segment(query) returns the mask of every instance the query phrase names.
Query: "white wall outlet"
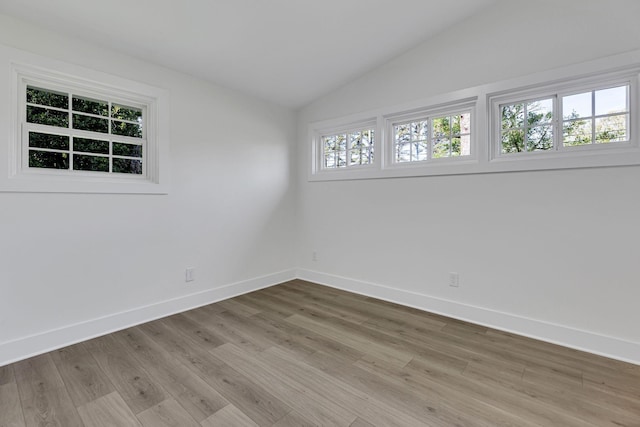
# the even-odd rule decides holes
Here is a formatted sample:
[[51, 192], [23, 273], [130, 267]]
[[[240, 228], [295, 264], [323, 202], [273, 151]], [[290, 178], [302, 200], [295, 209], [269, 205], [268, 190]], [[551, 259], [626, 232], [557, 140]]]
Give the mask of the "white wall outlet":
[[195, 280], [195, 269], [193, 268], [187, 268], [185, 271], [185, 282], [191, 282]]
[[312, 261], [316, 262], [318, 260], [317, 253], [318, 252], [314, 251], [312, 253]]
[[450, 272], [449, 275], [449, 286], [452, 287], [459, 287], [459, 274], [456, 272]]

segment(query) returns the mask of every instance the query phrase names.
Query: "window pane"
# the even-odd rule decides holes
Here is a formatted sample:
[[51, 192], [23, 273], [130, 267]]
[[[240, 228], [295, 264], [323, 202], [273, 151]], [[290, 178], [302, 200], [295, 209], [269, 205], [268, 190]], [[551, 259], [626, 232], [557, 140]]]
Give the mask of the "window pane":
[[501, 111], [501, 115], [502, 129], [505, 130], [522, 127], [524, 126], [524, 104], [514, 104], [502, 106]]
[[142, 118], [142, 110], [134, 107], [130, 107], [116, 104], [112, 104], [111, 116], [116, 119], [126, 120], [140, 122]]
[[362, 139], [361, 141], [363, 146], [367, 147], [372, 146], [374, 141], [373, 136], [373, 132], [372, 130], [362, 131]]
[[470, 120], [471, 114], [469, 113], [464, 113], [459, 116], [460, 118], [460, 133], [463, 134], [468, 134], [471, 132], [470, 125]]
[[563, 111], [563, 119], [571, 119], [575, 118], [588, 117], [592, 116], [592, 92], [588, 92], [579, 94], [562, 97]]
[[623, 141], [628, 140], [627, 129], [627, 115], [618, 115], [616, 116], [610, 116], [596, 119], [596, 143], [603, 143]]
[[412, 161], [423, 161], [428, 159], [428, 143], [425, 141], [414, 142], [412, 148]]
[[346, 134], [336, 135], [336, 144], [337, 150], [342, 151], [346, 151], [346, 141], [347, 139]]
[[61, 169], [69, 169], [69, 153], [48, 152], [44, 151], [29, 150], [29, 167], [38, 168]]
[[405, 124], [401, 125], [395, 126], [395, 139], [396, 143], [410, 142], [410, 124]]
[[112, 123], [112, 134], [117, 135], [135, 137], [142, 138], [142, 126], [137, 124], [128, 123], [124, 122], [114, 121]]
[[113, 155], [116, 155], [132, 157], [142, 157], [142, 146], [133, 144], [118, 143], [114, 142], [113, 145]]
[[563, 125], [563, 146], [575, 146], [589, 144], [592, 142], [592, 120], [578, 120], [576, 121], [565, 122]]
[[52, 110], [40, 107], [27, 106], [27, 122], [45, 125], [68, 128], [68, 113], [60, 111]]
[[68, 109], [68, 96], [69, 95], [32, 87], [27, 87], [26, 94], [26, 99], [28, 103], [30, 103], [48, 106], [65, 109]]
[[[109, 154], [109, 141], [104, 141], [91, 139], [79, 138], [74, 138], [74, 151], [103, 154]], [[74, 169], [76, 169], [75, 164], [74, 165]]]
[[337, 154], [336, 161], [337, 159], [337, 167], [345, 167], [347, 162], [346, 163], [347, 155], [346, 151], [339, 151], [335, 154]]
[[524, 151], [524, 130], [510, 130], [512, 131], [503, 132], [502, 138], [501, 153], [513, 153], [520, 152]]
[[328, 168], [333, 168], [337, 167], [336, 160], [336, 156], [335, 152], [330, 152], [325, 155], [325, 167]]
[[29, 132], [29, 147], [40, 148], [54, 149], [63, 150], [69, 150], [69, 136], [47, 134], [43, 133], [33, 132]]
[[443, 137], [448, 138], [451, 133], [451, 124], [450, 117], [440, 117], [432, 119], [433, 135], [434, 138], [439, 138]]
[[450, 156], [450, 147], [451, 141], [447, 138], [443, 138], [434, 140], [433, 154], [433, 158], [441, 158]]
[[548, 150], [553, 148], [553, 131], [552, 126], [539, 126], [533, 127], [528, 129], [527, 134], [527, 151], [535, 151]]
[[405, 143], [397, 145], [396, 150], [396, 158], [397, 162], [409, 162], [411, 159], [411, 144], [409, 143]]
[[76, 97], [72, 97], [72, 106], [74, 111], [105, 116], [108, 116], [108, 103], [105, 101], [94, 100], [86, 98]]
[[361, 139], [361, 133], [359, 132], [354, 132], [349, 134], [349, 148], [352, 149], [358, 149], [362, 146]]
[[596, 115], [601, 115], [625, 112], [627, 111], [627, 86], [623, 86], [619, 87], [595, 91]]
[[416, 122], [410, 124], [411, 134], [411, 140], [415, 141], [427, 140], [428, 130], [428, 121], [420, 121]]
[[108, 119], [104, 119], [88, 116], [77, 114], [73, 114], [73, 127], [74, 129], [90, 131], [104, 133], [108, 133]]
[[103, 172], [109, 172], [109, 157], [103, 157], [84, 155], [74, 155], [74, 160], [73, 169], [76, 170], [90, 171]]
[[127, 159], [113, 158], [113, 172], [118, 173], [142, 174], [142, 160]]
[[323, 143], [325, 151], [325, 152], [332, 151], [336, 150], [336, 137], [334, 136], [329, 136], [327, 137], [323, 137]]
[[531, 102], [527, 103], [527, 125], [532, 126], [541, 123], [548, 123], [552, 121], [553, 115], [553, 99], [545, 99]]
[[458, 156], [462, 155], [462, 149], [461, 138], [459, 137], [454, 137], [453, 139], [452, 137], [451, 150], [451, 156]]

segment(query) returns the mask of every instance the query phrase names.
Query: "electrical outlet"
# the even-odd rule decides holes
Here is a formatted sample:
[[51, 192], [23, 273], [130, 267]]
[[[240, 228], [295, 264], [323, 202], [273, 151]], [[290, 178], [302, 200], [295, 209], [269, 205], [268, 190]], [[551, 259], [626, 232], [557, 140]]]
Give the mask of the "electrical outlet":
[[195, 269], [193, 268], [187, 268], [185, 271], [185, 282], [191, 282], [195, 280]]
[[318, 252], [314, 251], [312, 253], [312, 261], [317, 262], [318, 260], [317, 253]]
[[459, 287], [459, 274], [455, 272], [450, 272], [449, 275], [449, 286], [452, 287]]

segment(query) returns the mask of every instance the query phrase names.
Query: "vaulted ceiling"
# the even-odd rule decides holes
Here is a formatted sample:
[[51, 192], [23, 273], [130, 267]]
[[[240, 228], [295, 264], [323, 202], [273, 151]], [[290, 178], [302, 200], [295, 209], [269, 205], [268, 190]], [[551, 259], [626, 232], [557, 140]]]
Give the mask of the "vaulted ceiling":
[[425, 40], [492, 5], [496, 0], [205, 0], [120, 0], [98, 1], [76, 0], [1, 0], [0, 13], [20, 18], [61, 33], [86, 40], [145, 60], [169, 67], [292, 108], [301, 107], [389, 60]]

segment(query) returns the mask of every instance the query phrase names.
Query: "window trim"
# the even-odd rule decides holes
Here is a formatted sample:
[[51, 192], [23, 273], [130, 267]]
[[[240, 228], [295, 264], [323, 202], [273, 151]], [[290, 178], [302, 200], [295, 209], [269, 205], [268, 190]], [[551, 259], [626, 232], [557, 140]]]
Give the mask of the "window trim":
[[[637, 109], [640, 77], [640, 67], [635, 67], [628, 71], [619, 71], [600, 73], [596, 75], [547, 84], [542, 84], [523, 90], [514, 90], [487, 96], [491, 112], [489, 120], [491, 130], [489, 139], [491, 156], [490, 161], [495, 162], [516, 162], [528, 159], [536, 159], [569, 158], [610, 153], [614, 154], [627, 150], [633, 150], [639, 147], [636, 131], [638, 120], [640, 113]], [[615, 87], [628, 85], [628, 108], [629, 122], [628, 126], [629, 137], [626, 141], [607, 144], [592, 144], [583, 146], [563, 147], [562, 138], [562, 97], [569, 95]], [[554, 131], [554, 150], [516, 153], [501, 153], [501, 120], [500, 107], [506, 104], [523, 103], [552, 97], [554, 109], [552, 123]]]
[[[308, 181], [320, 181], [476, 174], [628, 166], [640, 165], [640, 50], [637, 50], [506, 80], [440, 94], [394, 107], [382, 107], [343, 117], [309, 123], [308, 150], [311, 154], [311, 166], [308, 170]], [[496, 152], [496, 111], [495, 101], [516, 97], [527, 98], [541, 98], [544, 92], [563, 94], [572, 89], [579, 91], [581, 86], [591, 90], [606, 87], [609, 82], [629, 82], [629, 142], [619, 142], [604, 144], [600, 147], [577, 147], [545, 153], [534, 152], [519, 156], [498, 156]], [[465, 101], [476, 100], [472, 112], [472, 146], [476, 149], [472, 159], [468, 160], [458, 157], [452, 162], [408, 162], [394, 165], [390, 160], [392, 139], [389, 133], [387, 119], [396, 120], [397, 116], [409, 115], [453, 105]], [[343, 123], [354, 123], [374, 117], [377, 121], [379, 164], [358, 174], [343, 170], [326, 173], [315, 168], [315, 157], [314, 133], [316, 129], [324, 129]]]
[[[11, 74], [10, 89], [10, 118], [11, 134], [5, 150], [0, 150], [0, 159], [6, 155], [6, 163], [0, 167], [0, 192], [53, 192], [78, 193], [167, 194], [168, 186], [168, 108], [168, 92], [163, 89], [105, 73], [14, 50], [13, 54], [20, 60], [10, 61]], [[26, 104], [25, 92], [27, 85], [55, 91], [71, 92], [79, 95], [123, 103], [130, 106], [143, 106], [146, 112], [145, 135], [146, 143], [143, 152], [143, 174], [117, 174], [98, 172], [27, 168], [27, 133], [29, 128], [35, 128], [39, 126], [26, 122]], [[63, 134], [71, 129], [60, 128]], [[54, 127], [51, 133], [58, 133]]]
[[[463, 100], [434, 107], [423, 109], [417, 111], [391, 114], [384, 117], [385, 141], [389, 142], [384, 146], [387, 161], [384, 165], [384, 169], [390, 170], [408, 168], [420, 169], [429, 168], [439, 165], [454, 164], [463, 164], [477, 161], [476, 132], [476, 104], [477, 98], [472, 99]], [[432, 121], [433, 117], [450, 116], [470, 112], [470, 155], [454, 157], [433, 158], [432, 155], [433, 148], [431, 142], [433, 136], [429, 135], [429, 148], [431, 152], [427, 160], [411, 162], [399, 162], [395, 161], [394, 149], [395, 147], [394, 126], [414, 121], [429, 120], [429, 131], [432, 132]]]
[[[336, 125], [311, 129], [312, 149], [312, 155], [313, 173], [326, 175], [343, 174], [346, 172], [351, 175], [362, 175], [373, 169], [378, 168], [381, 162], [380, 144], [380, 136], [381, 136], [376, 118], [370, 118], [353, 122], [346, 122]], [[373, 147], [373, 162], [363, 165], [348, 165], [344, 167], [328, 168], [324, 167], [324, 153], [323, 138], [327, 136], [364, 130], [365, 129], [371, 129], [375, 131]]]

